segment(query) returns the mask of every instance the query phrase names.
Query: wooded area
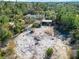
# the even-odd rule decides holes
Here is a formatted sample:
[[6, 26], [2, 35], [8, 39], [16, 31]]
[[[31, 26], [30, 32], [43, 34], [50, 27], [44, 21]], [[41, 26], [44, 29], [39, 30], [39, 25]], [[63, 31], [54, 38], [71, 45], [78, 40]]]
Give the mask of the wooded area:
[[[0, 42], [1, 46], [8, 40], [12, 37], [18, 33], [21, 33], [25, 27], [26, 24], [26, 26], [34, 22], [31, 17], [28, 19], [25, 18], [25, 16], [29, 14], [34, 15], [44, 15], [44, 18], [49, 19], [50, 21], [50, 19], [54, 21], [54, 22], [60, 26], [59, 28], [64, 31], [66, 31], [70, 33], [70, 35], [72, 38], [71, 44], [73, 44], [78, 45], [79, 43], [79, 3], [76, 2], [72, 3], [74, 2], [66, 3], [61, 2], [63, 3], [55, 3], [51, 2], [47, 3], [43, 3], [37, 2], [39, 3], [31, 2], [33, 3], [29, 2], [31, 3], [19, 2], [18, 3], [12, 2], [0, 2]], [[0, 59], [4, 58], [1, 56], [3, 56], [0, 52]], [[78, 53], [78, 57], [79, 57], [79, 51]], [[76, 58], [78, 59], [79, 59], [79, 58]]]

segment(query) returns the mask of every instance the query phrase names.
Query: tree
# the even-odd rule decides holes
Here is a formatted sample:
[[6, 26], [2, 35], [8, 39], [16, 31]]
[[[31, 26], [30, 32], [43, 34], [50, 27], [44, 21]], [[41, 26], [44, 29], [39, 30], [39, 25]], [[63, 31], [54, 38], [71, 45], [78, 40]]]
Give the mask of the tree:
[[24, 20], [16, 18], [15, 21], [15, 25], [14, 32], [16, 33], [20, 33], [23, 29], [25, 24]]
[[75, 17], [72, 13], [68, 12], [67, 13], [62, 15], [61, 17], [61, 21], [62, 25], [66, 28], [64, 29], [70, 29], [68, 30], [74, 29], [74, 21]]
[[76, 15], [74, 22], [74, 26], [76, 26], [76, 28], [79, 28], [79, 15]]
[[55, 20], [56, 18], [56, 14], [54, 10], [50, 11], [49, 9], [48, 11], [46, 11], [45, 15], [47, 19]]
[[0, 16], [0, 23], [3, 24], [8, 23], [9, 22], [9, 18], [5, 15], [1, 15], [3, 16]]
[[8, 29], [4, 28], [0, 28], [0, 41], [2, 42], [6, 42], [4, 41], [8, 39], [13, 36], [12, 35], [12, 34]]

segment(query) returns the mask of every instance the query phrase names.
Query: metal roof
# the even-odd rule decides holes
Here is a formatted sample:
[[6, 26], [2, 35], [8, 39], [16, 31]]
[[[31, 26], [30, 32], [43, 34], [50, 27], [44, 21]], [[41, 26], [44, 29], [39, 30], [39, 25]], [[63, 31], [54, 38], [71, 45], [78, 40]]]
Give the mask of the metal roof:
[[42, 22], [52, 22], [52, 20], [42, 20]]

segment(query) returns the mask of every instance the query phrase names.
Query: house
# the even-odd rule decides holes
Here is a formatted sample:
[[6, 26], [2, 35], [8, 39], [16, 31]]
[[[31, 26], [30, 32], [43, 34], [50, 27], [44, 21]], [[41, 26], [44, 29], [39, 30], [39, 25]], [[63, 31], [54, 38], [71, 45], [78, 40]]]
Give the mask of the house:
[[44, 19], [41, 21], [41, 25], [44, 26], [52, 26], [52, 20], [46, 20]]

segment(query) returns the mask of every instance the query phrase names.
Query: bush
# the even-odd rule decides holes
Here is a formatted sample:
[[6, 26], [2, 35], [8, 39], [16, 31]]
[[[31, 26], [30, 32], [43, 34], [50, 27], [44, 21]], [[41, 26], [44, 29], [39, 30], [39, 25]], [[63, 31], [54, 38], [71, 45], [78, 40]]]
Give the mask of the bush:
[[4, 59], [5, 52], [0, 51], [0, 59]]
[[76, 59], [79, 59], [79, 50], [77, 51], [77, 55]]
[[51, 56], [53, 52], [53, 49], [52, 48], [48, 48], [46, 52], [47, 56]]
[[36, 23], [34, 23], [32, 27], [35, 28], [39, 28], [40, 26], [40, 24]]
[[12, 37], [12, 35], [11, 31], [10, 31], [6, 28], [1, 28], [0, 33], [1, 34], [0, 37], [1, 39], [0, 40], [2, 43], [6, 41], [8, 39]]
[[71, 42], [76, 43], [78, 43], [79, 41], [79, 29], [76, 29], [72, 31], [71, 34], [71, 38], [72, 38]]
[[15, 46], [16, 46], [13, 40], [10, 40], [7, 45], [7, 49], [6, 50], [7, 54], [8, 54], [12, 55], [10, 54], [15, 53], [14, 50]]

